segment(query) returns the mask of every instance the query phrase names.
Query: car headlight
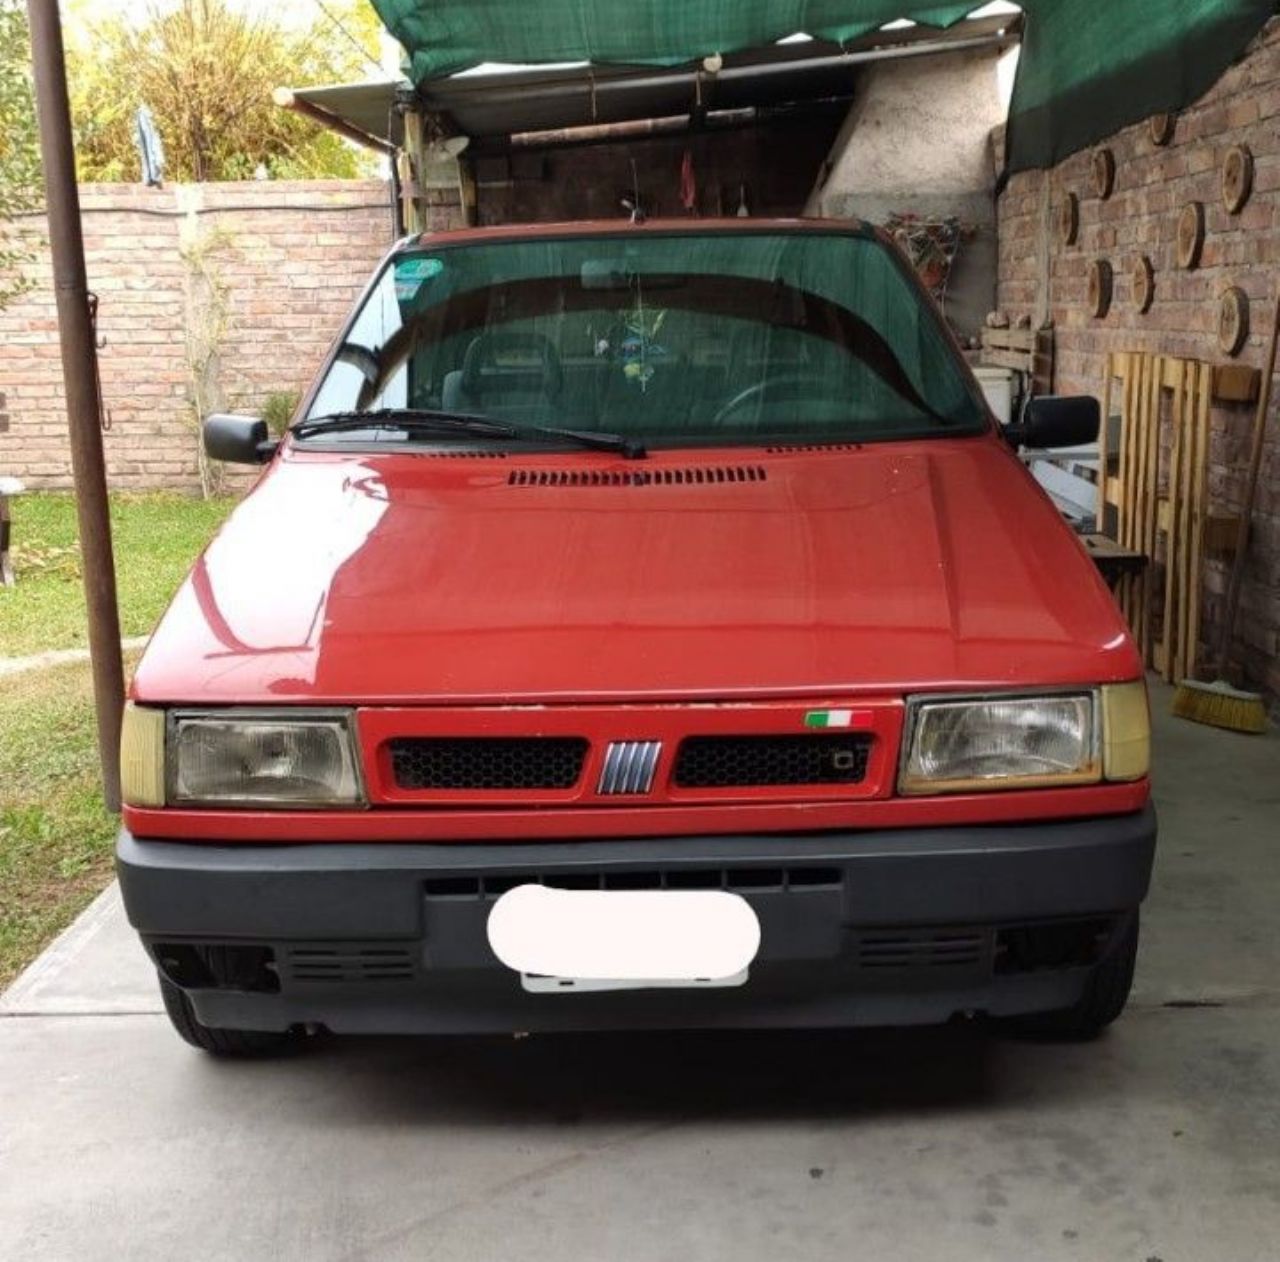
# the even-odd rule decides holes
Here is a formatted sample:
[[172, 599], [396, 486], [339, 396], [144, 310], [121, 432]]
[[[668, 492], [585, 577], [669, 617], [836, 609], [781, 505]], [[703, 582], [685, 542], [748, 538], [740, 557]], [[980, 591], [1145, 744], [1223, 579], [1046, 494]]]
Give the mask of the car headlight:
[[188, 713], [171, 713], [168, 732], [168, 798], [170, 805], [255, 806], [354, 806], [363, 800], [350, 712], [312, 711], [286, 715], [248, 712]]
[[1089, 784], [1104, 780], [1137, 780], [1147, 775], [1149, 760], [1149, 721], [1144, 683], [1136, 683], [1042, 696], [910, 699], [899, 784], [901, 794], [919, 795]]
[[126, 709], [122, 734], [122, 797], [132, 806], [299, 807], [351, 807], [365, 803], [351, 711], [302, 711], [287, 713], [256, 711], [166, 712], [130, 704]]

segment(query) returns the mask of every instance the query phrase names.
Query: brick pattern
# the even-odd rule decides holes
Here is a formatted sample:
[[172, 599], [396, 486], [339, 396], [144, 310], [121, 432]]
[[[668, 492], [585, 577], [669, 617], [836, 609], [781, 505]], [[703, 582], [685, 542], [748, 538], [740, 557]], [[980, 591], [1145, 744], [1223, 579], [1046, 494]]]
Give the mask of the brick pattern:
[[[1220, 295], [1237, 285], [1251, 298], [1251, 335], [1238, 363], [1262, 364], [1280, 277], [1280, 19], [1275, 19], [1243, 58], [1199, 101], [1180, 115], [1173, 143], [1163, 149], [1152, 144], [1146, 123], [1123, 130], [1106, 142], [1117, 158], [1115, 192], [1101, 202], [1091, 192], [1090, 152], [1078, 153], [1048, 172], [1024, 172], [1011, 179], [999, 202], [999, 305], [1012, 316], [1037, 315], [1044, 273], [1048, 274], [1048, 312], [1056, 326], [1058, 391], [1102, 394], [1105, 356], [1109, 351], [1140, 350], [1224, 362], [1216, 337]], [[1250, 685], [1280, 697], [1280, 429], [1273, 406], [1234, 654]], [[1209, 478], [1212, 513], [1235, 512], [1240, 502], [1253, 420], [1252, 407], [1215, 407]], [[1256, 165], [1253, 195], [1241, 214], [1229, 215], [1223, 204], [1220, 181], [1224, 154], [1240, 142], [1251, 147]], [[1206, 243], [1199, 269], [1182, 272], [1176, 262], [1176, 221], [1183, 206], [1198, 199], [1206, 208]], [[1093, 319], [1087, 304], [1088, 268], [1096, 258], [1108, 258], [1115, 271], [1114, 299], [1106, 319]], [[1204, 645], [1216, 645], [1228, 567], [1211, 561], [1206, 575]], [[1150, 255], [1156, 274], [1154, 306], [1140, 315], [1131, 302], [1130, 268], [1141, 254]], [[1056, 229], [1057, 209], [1070, 191], [1080, 199], [1080, 233], [1075, 246], [1061, 246]]]
[[[111, 426], [104, 441], [110, 482], [115, 489], [199, 489], [195, 403], [189, 349], [216, 341], [218, 351], [208, 374], [225, 407], [254, 412], [270, 393], [302, 390], [310, 381], [340, 323], [393, 239], [388, 186], [378, 180], [207, 184], [151, 190], [129, 185], [82, 185], [82, 218], [90, 289], [99, 294], [100, 373]], [[34, 287], [0, 314], [0, 394], [7, 395], [8, 431], [0, 433], [0, 474], [20, 476], [33, 490], [71, 487], [56, 316], [47, 251], [30, 267]], [[440, 227], [455, 226], [460, 218], [455, 200], [436, 207]], [[210, 339], [209, 329], [220, 322], [220, 336]], [[206, 282], [194, 280], [202, 267]]]

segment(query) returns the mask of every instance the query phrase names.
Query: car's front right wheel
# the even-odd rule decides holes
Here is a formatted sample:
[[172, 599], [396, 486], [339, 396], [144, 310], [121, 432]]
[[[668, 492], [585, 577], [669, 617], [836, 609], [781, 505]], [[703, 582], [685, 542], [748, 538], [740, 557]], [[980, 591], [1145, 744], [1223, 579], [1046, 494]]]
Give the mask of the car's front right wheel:
[[1012, 1033], [1033, 1038], [1085, 1041], [1094, 1038], [1119, 1017], [1127, 1004], [1133, 981], [1139, 941], [1139, 917], [1136, 910], [1130, 922], [1104, 959], [1095, 967], [1079, 1000], [1070, 1008], [1006, 1019], [1001, 1025]]
[[258, 1031], [209, 1027], [200, 1022], [188, 997], [183, 990], [160, 974], [159, 984], [166, 1012], [175, 1030], [188, 1044], [216, 1056], [246, 1058], [271, 1056], [292, 1049], [300, 1038], [296, 1032]]

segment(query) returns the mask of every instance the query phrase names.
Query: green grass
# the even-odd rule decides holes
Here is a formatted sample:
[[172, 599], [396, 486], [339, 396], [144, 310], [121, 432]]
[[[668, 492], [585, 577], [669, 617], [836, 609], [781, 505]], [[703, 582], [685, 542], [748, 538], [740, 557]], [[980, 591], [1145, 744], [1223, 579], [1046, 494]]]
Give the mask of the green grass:
[[[75, 505], [70, 495], [45, 493], [20, 496], [11, 501], [13, 558], [18, 580], [14, 588], [0, 588], [0, 657], [33, 654], [47, 650], [82, 646], [86, 643], [85, 612], [77, 540]], [[206, 501], [166, 493], [113, 495], [111, 506], [122, 636], [149, 634], [192, 562], [236, 502], [229, 497]]]
[[[87, 661], [52, 668], [27, 670], [0, 679], [0, 988], [6, 984], [110, 881], [116, 819], [106, 813], [101, 799], [91, 678]], [[0, 658], [85, 644], [85, 614], [78, 559], [74, 503], [68, 495], [34, 494], [13, 501], [16, 587], [0, 589]], [[229, 499], [208, 502], [159, 494], [115, 496], [112, 501], [122, 632], [127, 636], [149, 633], [195, 557], [235, 502]]]
[[112, 844], [117, 822], [103, 807], [99, 783], [91, 679], [87, 662], [29, 671], [2, 679], [4, 699], [0, 717], [0, 988], [9, 982], [111, 880]]

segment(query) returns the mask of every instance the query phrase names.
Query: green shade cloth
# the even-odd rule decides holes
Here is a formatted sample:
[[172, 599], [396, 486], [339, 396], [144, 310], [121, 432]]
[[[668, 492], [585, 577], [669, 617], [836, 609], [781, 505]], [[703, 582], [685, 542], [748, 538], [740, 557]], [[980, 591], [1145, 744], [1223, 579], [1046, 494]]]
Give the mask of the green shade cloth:
[[[764, 46], [798, 30], [835, 42], [856, 39], [901, 16], [935, 27], [952, 26], [975, 8], [976, 3], [914, 4], [909, 0], [371, 0], [387, 28], [407, 49], [413, 81], [421, 83], [488, 61], [531, 63], [584, 60], [599, 64], [679, 64], [708, 55]], [[1023, 55], [1011, 110], [1008, 153], [1009, 170], [1046, 166], [1150, 114], [1180, 109], [1208, 89], [1275, 11], [1275, 0], [1021, 0], [1026, 17]]]

